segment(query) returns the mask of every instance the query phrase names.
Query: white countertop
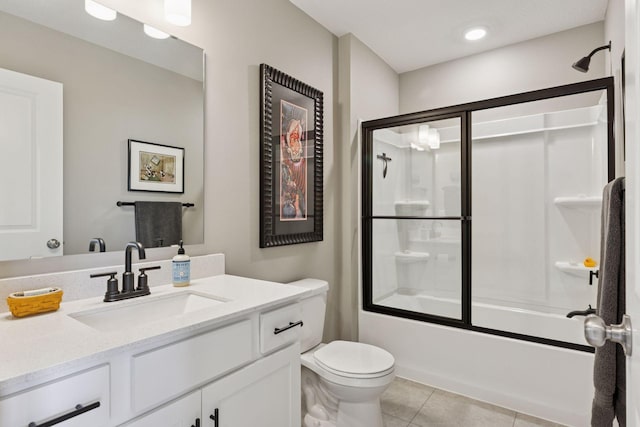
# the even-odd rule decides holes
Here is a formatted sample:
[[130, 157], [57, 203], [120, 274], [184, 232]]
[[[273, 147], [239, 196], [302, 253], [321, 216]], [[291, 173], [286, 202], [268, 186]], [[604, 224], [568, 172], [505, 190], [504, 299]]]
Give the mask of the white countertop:
[[[101, 296], [63, 303], [58, 311], [21, 318], [15, 318], [8, 312], [0, 314], [0, 396], [19, 390], [28, 383], [48, 378], [94, 361], [105, 359], [116, 352], [129, 348], [163, 342], [168, 339], [208, 328], [257, 311], [262, 311], [289, 302], [295, 301], [311, 293], [307, 288], [228, 275], [218, 275], [190, 281], [190, 286], [179, 288], [170, 285], [151, 287], [151, 295], [121, 301], [104, 303]], [[120, 330], [101, 332], [69, 316], [75, 313], [96, 310], [102, 310], [149, 302], [153, 299], [181, 292], [191, 292], [227, 301], [207, 308]]]

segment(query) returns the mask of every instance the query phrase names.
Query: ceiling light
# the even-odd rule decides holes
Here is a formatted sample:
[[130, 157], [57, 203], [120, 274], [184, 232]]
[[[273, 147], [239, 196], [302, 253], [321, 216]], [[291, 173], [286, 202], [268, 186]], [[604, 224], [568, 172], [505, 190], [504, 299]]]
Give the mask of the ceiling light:
[[145, 34], [146, 34], [150, 37], [157, 39], [165, 39], [169, 37], [170, 37], [170, 35], [151, 26], [146, 24], [143, 25], [143, 26]]
[[487, 32], [486, 28], [480, 27], [475, 27], [465, 31], [464, 36], [466, 40], [473, 41], [479, 40], [485, 37], [487, 33]]
[[191, 23], [191, 0], [164, 0], [164, 7], [165, 19], [169, 22], [175, 25], [182, 26], [189, 26]]
[[100, 4], [92, 0], [85, 0], [85, 11], [92, 16], [99, 19], [107, 21], [111, 21], [116, 19], [117, 13], [116, 11]]

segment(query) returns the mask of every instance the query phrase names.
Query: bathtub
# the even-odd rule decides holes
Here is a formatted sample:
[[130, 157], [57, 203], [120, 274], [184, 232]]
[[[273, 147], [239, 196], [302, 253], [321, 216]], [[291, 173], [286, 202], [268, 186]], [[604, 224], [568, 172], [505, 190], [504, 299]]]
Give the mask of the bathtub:
[[[359, 340], [388, 350], [396, 358], [396, 372], [398, 376], [510, 409], [570, 426], [590, 425], [591, 401], [593, 396], [592, 372], [593, 368], [593, 354], [585, 352], [547, 345], [365, 311], [359, 310]], [[488, 304], [478, 303], [473, 306], [474, 324], [501, 330], [515, 330], [523, 334], [520, 328], [527, 323], [534, 325], [537, 337], [544, 333], [565, 341], [583, 343], [581, 328], [582, 318], [567, 319], [559, 315], [547, 315], [531, 311], [506, 308]], [[459, 304], [450, 299], [416, 295], [393, 294], [385, 298], [385, 304], [405, 308], [415, 307], [423, 311], [441, 310], [440, 314], [459, 313]]]
[[[486, 328], [551, 339], [583, 345], [588, 345], [584, 337], [583, 326], [584, 317], [578, 316], [568, 319], [565, 314], [545, 313], [528, 309], [502, 306], [497, 304], [474, 301], [472, 305], [472, 324]], [[460, 302], [450, 298], [435, 297], [421, 292], [405, 292], [391, 294], [374, 302], [378, 305], [437, 315], [456, 319], [460, 319], [461, 307]]]

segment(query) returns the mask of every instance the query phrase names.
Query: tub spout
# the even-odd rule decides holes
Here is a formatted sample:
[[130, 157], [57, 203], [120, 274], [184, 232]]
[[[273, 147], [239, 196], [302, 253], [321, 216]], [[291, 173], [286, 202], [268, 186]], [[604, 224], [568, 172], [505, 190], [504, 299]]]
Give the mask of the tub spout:
[[596, 310], [591, 307], [589, 304], [588, 309], [584, 310], [577, 310], [569, 312], [566, 316], [567, 318], [571, 318], [575, 316], [586, 316], [590, 314], [595, 314]]

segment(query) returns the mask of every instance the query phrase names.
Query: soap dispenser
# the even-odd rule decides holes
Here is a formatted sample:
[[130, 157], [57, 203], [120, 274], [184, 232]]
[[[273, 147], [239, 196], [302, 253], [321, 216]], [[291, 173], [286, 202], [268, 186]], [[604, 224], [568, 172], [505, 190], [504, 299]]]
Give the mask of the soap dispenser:
[[189, 256], [185, 254], [185, 251], [183, 247], [183, 242], [181, 239], [179, 243], [180, 247], [177, 255], [173, 257], [172, 262], [172, 277], [173, 285], [177, 287], [188, 286], [190, 283], [190, 260]]

